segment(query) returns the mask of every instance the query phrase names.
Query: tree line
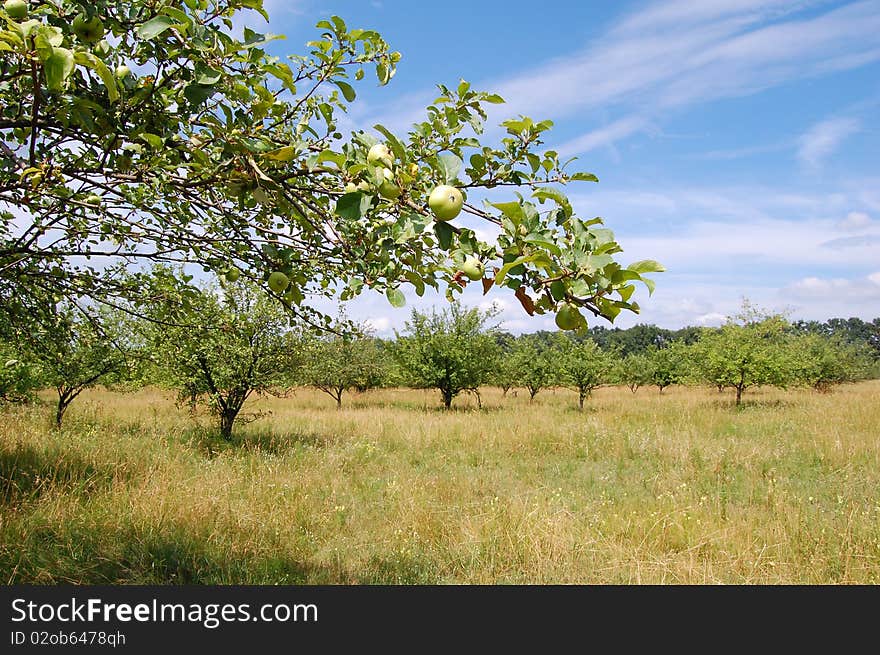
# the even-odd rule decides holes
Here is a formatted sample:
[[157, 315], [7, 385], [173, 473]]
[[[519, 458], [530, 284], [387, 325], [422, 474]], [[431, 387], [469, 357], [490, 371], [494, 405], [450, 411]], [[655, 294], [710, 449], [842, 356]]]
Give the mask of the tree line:
[[[481, 404], [480, 388], [523, 389], [532, 401], [542, 390], [564, 387], [576, 391], [581, 410], [595, 389], [608, 385], [624, 385], [635, 394], [641, 387], [656, 387], [660, 393], [674, 384], [709, 384], [720, 392], [732, 389], [737, 406], [748, 389], [758, 386], [808, 386], [824, 393], [835, 385], [878, 376], [880, 355], [875, 347], [879, 322], [833, 319], [824, 324], [790, 323], [782, 315], [764, 313], [748, 306], [719, 328], [687, 328], [673, 332], [645, 324], [625, 329], [511, 335], [494, 324], [496, 313], [453, 303], [441, 311], [413, 312], [395, 339], [381, 340], [342, 315], [331, 326], [296, 319], [259, 286], [243, 280], [205, 285], [195, 293], [186, 285], [185, 303], [163, 303], [150, 300], [113, 309], [66, 302], [48, 304], [36, 319], [1, 325], [0, 399], [10, 403], [32, 400], [39, 389], [52, 388], [56, 392], [55, 425], [61, 427], [65, 411], [84, 389], [100, 384], [125, 389], [151, 385], [175, 391], [180, 404], [207, 407], [216, 418], [221, 436], [231, 439], [233, 426], [259, 417], [241, 412], [252, 394], [284, 394], [298, 386], [311, 386], [329, 395], [340, 408], [346, 395], [380, 387], [405, 387], [437, 390], [446, 409], [462, 393], [473, 394]], [[155, 271], [156, 288], [188, 284], [168, 269]]]

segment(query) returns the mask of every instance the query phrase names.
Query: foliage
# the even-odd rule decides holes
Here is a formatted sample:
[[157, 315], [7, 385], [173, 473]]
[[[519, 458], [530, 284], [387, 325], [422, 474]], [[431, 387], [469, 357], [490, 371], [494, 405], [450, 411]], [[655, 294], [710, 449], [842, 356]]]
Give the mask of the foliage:
[[797, 336], [790, 345], [794, 362], [794, 379], [799, 383], [808, 385], [821, 392], [828, 392], [833, 385], [855, 382], [868, 376], [870, 365], [870, 357], [867, 346], [858, 347], [839, 338], [827, 337], [819, 333], [807, 333]]
[[342, 397], [345, 391], [353, 389], [361, 393], [383, 385], [388, 376], [383, 352], [379, 349], [376, 340], [362, 334], [351, 334], [314, 337], [306, 343], [298, 380], [307, 385], [312, 386], [331, 396], [336, 402], [338, 407], [342, 407]]
[[746, 306], [741, 314], [731, 318], [718, 330], [707, 330], [699, 343], [694, 346], [695, 364], [702, 379], [719, 388], [731, 387], [736, 390], [736, 404], [740, 405], [743, 392], [752, 386], [765, 385], [784, 387], [793, 380], [790, 352], [786, 347], [788, 323], [782, 315], [764, 314]]
[[548, 340], [535, 335], [525, 334], [519, 336], [515, 341], [510, 355], [511, 365], [516, 374], [518, 385], [527, 388], [531, 401], [543, 389], [557, 385], [560, 381], [560, 363], [558, 355], [558, 335], [552, 339]]
[[97, 312], [90, 308], [68, 303], [49, 304], [43, 306], [37, 316], [41, 320], [33, 320], [27, 324], [20, 320], [13, 324], [13, 333], [18, 341], [22, 359], [37, 370], [36, 377], [41, 385], [52, 387], [58, 395], [55, 417], [55, 427], [61, 428], [64, 415], [69, 406], [84, 390], [102, 382], [109, 382], [116, 376], [124, 376], [128, 367], [128, 360], [131, 352], [128, 337], [127, 321], [124, 315], [107, 309]]
[[21, 354], [9, 344], [0, 342], [0, 403], [6, 402], [19, 403], [33, 400], [34, 394], [40, 387], [42, 383], [39, 377], [39, 373], [35, 365], [21, 359]]
[[477, 392], [480, 386], [489, 383], [495, 370], [499, 349], [492, 329], [487, 328], [486, 323], [495, 314], [491, 310], [485, 312], [475, 308], [464, 308], [456, 302], [441, 312], [421, 313], [414, 309], [402, 335], [398, 334], [392, 352], [406, 378], [407, 383], [414, 388], [434, 388], [440, 391], [445, 408], [449, 409], [454, 398], [463, 391]]
[[573, 387], [579, 394], [579, 409], [583, 410], [584, 400], [591, 395], [593, 390], [612, 381], [615, 362], [617, 358], [616, 354], [601, 350], [595, 342], [589, 339], [574, 343], [567, 339], [562, 339], [558, 353], [559, 363], [559, 378], [563, 385]]
[[152, 360], [158, 367], [165, 385], [178, 390], [180, 400], [187, 400], [193, 405], [203, 399], [213, 414], [218, 418], [221, 437], [231, 440], [234, 422], [253, 419], [255, 415], [239, 415], [244, 403], [254, 393], [265, 392], [276, 393], [290, 385], [290, 377], [302, 357], [297, 332], [291, 329], [289, 316], [282, 307], [257, 286], [241, 280], [221, 287], [205, 286], [199, 294], [191, 297], [187, 309], [161, 305], [144, 310], [150, 312], [150, 322], [145, 325]]
[[626, 385], [632, 393], [636, 393], [639, 387], [652, 384], [653, 378], [652, 359], [647, 354], [641, 353], [633, 353], [618, 359], [616, 366], [617, 371], [615, 376], [618, 381]]
[[[571, 182], [598, 181], [591, 173], [569, 171], [554, 150], [541, 151], [542, 139], [553, 123], [521, 116], [501, 123], [507, 133], [497, 144], [480, 142], [487, 106], [503, 102], [499, 95], [473, 90], [465, 80], [452, 87], [440, 85], [438, 96], [406, 136], [395, 135], [381, 125], [343, 137], [339, 119], [356, 100], [356, 85], [371, 68], [382, 86], [392, 80], [400, 57], [374, 30], [352, 29], [339, 17], [321, 21], [306, 54], [280, 58], [269, 54], [265, 46], [280, 37], [245, 29], [240, 38], [233, 34], [234, 19], [244, 10], [265, 14], [261, 0], [136, 0], [129, 2], [59, 0], [32, 4], [28, 20], [16, 20], [0, 9], [0, 288], [3, 309], [15, 302], [28, 307], [43, 294], [108, 302], [141, 297], [148, 282], [144, 264], [190, 263], [216, 273], [265, 283], [274, 272], [273, 293], [298, 314], [321, 319], [305, 300], [310, 294], [351, 298], [367, 287], [385, 291], [392, 306], [404, 304], [403, 285], [410, 285], [418, 295], [446, 283], [447, 296], [458, 294], [468, 282], [459, 269], [466, 256], [477, 256], [489, 272], [483, 283], [511, 289], [529, 314], [553, 312], [565, 302], [612, 321], [622, 310], [639, 311], [631, 297], [638, 281], [654, 289], [646, 275], [664, 269], [650, 259], [622, 266], [616, 259], [622, 249], [600, 219], [579, 219], [561, 187]], [[426, 202], [431, 190], [442, 183], [455, 186], [466, 195], [464, 213], [499, 232], [494, 243], [482, 242], [473, 228], [434, 220]], [[367, 152], [381, 138], [392, 153], [386, 162], [367, 161]], [[509, 187], [514, 194], [477, 207], [483, 190]], [[95, 22], [98, 34], [86, 34], [76, 25]]]
[[672, 342], [662, 347], [655, 346], [648, 349], [646, 356], [648, 363], [648, 383], [658, 387], [660, 394], [666, 387], [684, 382], [688, 375], [689, 365], [689, 352], [683, 343]]

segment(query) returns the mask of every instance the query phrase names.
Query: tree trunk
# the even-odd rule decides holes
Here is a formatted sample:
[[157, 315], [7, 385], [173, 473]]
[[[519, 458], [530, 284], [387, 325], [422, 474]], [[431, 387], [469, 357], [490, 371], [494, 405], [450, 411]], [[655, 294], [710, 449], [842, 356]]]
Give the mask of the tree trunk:
[[444, 406], [446, 410], [451, 409], [451, 404], [453, 397], [451, 391], [445, 390], [441, 390]]
[[736, 387], [736, 406], [740, 406], [741, 404], [742, 393], [743, 389], [742, 386], [738, 385]]
[[63, 417], [70, 402], [70, 400], [63, 396], [59, 396], [55, 418], [55, 428], [59, 430], [62, 426]]
[[231, 441], [232, 439], [232, 433], [234, 422], [238, 412], [238, 410], [227, 409], [222, 412], [220, 418], [220, 428], [221, 436], [224, 440]]
[[584, 402], [586, 394], [582, 391], [580, 391], [579, 396], [579, 411], [583, 411], [584, 406]]

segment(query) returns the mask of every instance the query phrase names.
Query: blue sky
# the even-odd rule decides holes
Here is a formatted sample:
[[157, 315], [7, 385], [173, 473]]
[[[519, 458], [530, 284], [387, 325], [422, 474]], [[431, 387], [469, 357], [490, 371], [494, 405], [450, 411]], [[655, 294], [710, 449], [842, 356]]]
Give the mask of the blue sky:
[[[577, 169], [595, 173], [601, 181], [567, 188], [580, 215], [603, 217], [624, 248], [623, 262], [650, 257], [666, 264], [653, 297], [639, 296], [642, 314], [620, 316], [615, 324], [655, 323], [665, 327], [719, 323], [747, 298], [765, 308], [788, 312], [792, 318], [880, 317], [880, 0], [856, 2], [752, 0], [521, 3], [508, 1], [423, 3], [388, 0], [365, 1], [267, 0], [272, 23], [252, 20], [254, 28], [288, 35], [273, 47], [277, 54], [302, 52], [319, 19], [338, 13], [350, 26], [376, 29], [404, 56], [389, 87], [380, 88], [367, 77], [349, 116], [351, 128], [367, 128], [379, 121], [403, 133], [435, 96], [435, 83], [453, 84], [463, 77], [479, 88], [500, 93], [507, 101], [492, 118], [497, 122], [520, 113], [556, 122], [546, 145], [579, 157]], [[408, 319], [409, 309], [395, 310], [379, 295], [368, 293], [349, 305], [350, 317], [369, 322], [384, 336]], [[484, 297], [469, 288], [463, 299], [468, 304], [499, 302], [505, 327], [516, 333], [552, 327], [552, 317], [527, 317], [516, 300], [501, 292]], [[442, 305], [442, 297], [412, 297], [410, 306]]]

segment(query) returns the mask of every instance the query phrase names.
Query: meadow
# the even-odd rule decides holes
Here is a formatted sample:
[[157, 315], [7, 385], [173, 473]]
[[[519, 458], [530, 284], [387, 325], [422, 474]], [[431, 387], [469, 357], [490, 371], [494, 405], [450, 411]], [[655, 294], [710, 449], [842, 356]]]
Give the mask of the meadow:
[[574, 392], [542, 391], [531, 405], [525, 392], [505, 397], [496, 389], [483, 390], [483, 409], [469, 396], [457, 398], [452, 411], [442, 411], [436, 392], [392, 389], [345, 397], [341, 411], [320, 391], [300, 390], [286, 398], [260, 397], [245, 409], [265, 415], [238, 429], [233, 444], [217, 439], [210, 417], [176, 407], [170, 394], [152, 388], [128, 394], [90, 390], [72, 405], [61, 432], [50, 429], [52, 404], [0, 409], [0, 574], [4, 583], [214, 583], [229, 584], [620, 583], [838, 584], [880, 582], [880, 380], [820, 392], [764, 389], [748, 393], [743, 407], [733, 408], [733, 394], [698, 388], [641, 389], [634, 395], [624, 387], [599, 389], [579, 413]]

